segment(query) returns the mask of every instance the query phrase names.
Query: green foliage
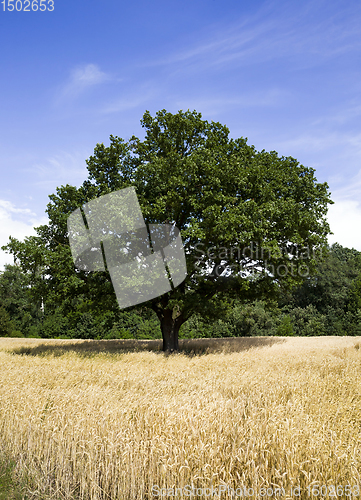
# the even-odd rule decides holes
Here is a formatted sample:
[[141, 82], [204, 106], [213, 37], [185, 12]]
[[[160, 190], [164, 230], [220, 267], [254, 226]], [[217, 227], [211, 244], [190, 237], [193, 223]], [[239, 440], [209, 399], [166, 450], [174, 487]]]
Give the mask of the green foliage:
[[189, 318], [180, 328], [179, 333], [179, 338], [213, 338], [222, 336], [214, 329], [214, 324], [205, 321], [200, 314], [196, 313]]
[[20, 481], [16, 477], [15, 471], [16, 467], [16, 462], [4, 457], [2, 453], [0, 460], [0, 500], [25, 500], [30, 497], [25, 493], [26, 486], [26, 482], [24, 479]]
[[306, 278], [305, 282], [291, 293], [284, 297], [281, 307], [287, 304], [287, 309], [291, 314], [297, 335], [356, 335], [360, 324], [358, 311], [361, 307], [360, 295], [361, 287], [361, 253], [354, 249], [345, 248], [336, 243], [324, 250], [323, 257], [316, 262], [316, 271], [314, 275]]
[[316, 307], [312, 305], [308, 305], [306, 308], [302, 308], [298, 307], [294, 308], [289, 311], [289, 317], [292, 324], [293, 331], [295, 335], [300, 336], [319, 336], [327, 334], [326, 327], [326, 317], [317, 311]]
[[[244, 138], [230, 139], [228, 127], [219, 123], [205, 121], [195, 110], [173, 114], [162, 109], [153, 118], [147, 110], [140, 121], [146, 133], [143, 141], [134, 136], [127, 142], [117, 136], [110, 136], [110, 145], [97, 144], [92, 155], [87, 161], [88, 177], [79, 188], [68, 185], [58, 188], [47, 206], [48, 224], [36, 228], [37, 236], [27, 237], [22, 243], [12, 237], [4, 249], [11, 253], [26, 279], [27, 285], [20, 285], [26, 296], [27, 316], [16, 303], [14, 319], [29, 336], [37, 327], [43, 336], [67, 335], [73, 338], [98, 338], [111, 335], [136, 335], [140, 338], [158, 337], [160, 330], [154, 323], [154, 312], [159, 321], [166, 349], [176, 348], [178, 331], [182, 324], [184, 332], [207, 335], [200, 322], [212, 322], [212, 331], [216, 336], [274, 334], [275, 322], [262, 304], [284, 296], [304, 281], [299, 274], [274, 275], [265, 270], [270, 266], [308, 265], [311, 277], [317, 264], [314, 256], [290, 258], [289, 251], [279, 251], [293, 245], [320, 250], [326, 244], [329, 228], [326, 217], [328, 203], [332, 203], [326, 183], [318, 183], [314, 175], [314, 169], [305, 167], [291, 157], [279, 157], [276, 152], [256, 151]], [[146, 223], [173, 223], [180, 229], [185, 250], [188, 274], [184, 282], [175, 289], [130, 311], [141, 310], [141, 320], [129, 327], [128, 316], [119, 309], [108, 272], [90, 272], [75, 270], [72, 260], [67, 231], [67, 217], [77, 208], [96, 197], [134, 185]], [[208, 255], [209, 248], [247, 248], [253, 242], [264, 249], [266, 255], [258, 258], [257, 264], [244, 254]], [[321, 304], [320, 291], [331, 287], [334, 295], [326, 299], [325, 306], [335, 299], [332, 279], [329, 285], [310, 281]], [[256, 273], [251, 277], [245, 277], [242, 271], [252, 264]], [[42, 326], [36, 326], [42, 319], [40, 306], [43, 301], [45, 310]], [[194, 252], [199, 244], [205, 251], [201, 258]], [[241, 298], [246, 305], [233, 308], [233, 301], [239, 302]], [[146, 308], [153, 311], [153, 319], [147, 318]], [[177, 333], [171, 342], [170, 331]], [[64, 318], [56, 324], [59, 313]], [[345, 299], [343, 289], [339, 303]]]
[[70, 338], [85, 339], [97, 339], [100, 334], [100, 328], [92, 314], [88, 312], [85, 312], [79, 317], [75, 328], [71, 329], [68, 334]]
[[340, 314], [345, 311], [350, 298], [350, 288], [353, 282], [361, 271], [360, 253], [353, 249], [351, 250], [343, 247], [336, 243], [330, 247], [323, 250], [322, 259], [317, 260], [315, 274], [307, 278], [303, 284], [295, 292], [292, 299], [294, 305], [300, 307], [306, 307], [312, 304], [321, 313], [326, 314], [330, 307], [335, 310]]
[[0, 306], [0, 336], [5, 337], [11, 336], [12, 331], [14, 330], [14, 326], [10, 319], [9, 313], [7, 311], [4, 306]]
[[22, 332], [18, 330], [13, 330], [12, 329], [10, 337], [11, 336], [13, 338], [23, 338], [24, 336]]
[[267, 335], [274, 335], [275, 319], [274, 312], [268, 308], [265, 301], [256, 300], [255, 302], [243, 305], [238, 304], [227, 317], [227, 320], [230, 325], [229, 331], [232, 334], [228, 336], [244, 336]]
[[162, 338], [159, 322], [155, 314], [152, 310], [143, 307], [142, 309], [137, 308], [130, 311], [123, 311], [118, 320], [104, 338], [111, 339], [121, 338], [152, 339], [156, 338], [158, 339]]
[[280, 318], [280, 322], [277, 328], [277, 335], [280, 336], [292, 336], [294, 335], [294, 331], [292, 323], [292, 321], [289, 315], [282, 315]]
[[[0, 298], [1, 304], [11, 319], [11, 329], [18, 332], [16, 335], [19, 336], [19, 331], [23, 334], [29, 334], [30, 329], [39, 323], [40, 317], [40, 305], [33, 301], [29, 284], [28, 276], [23, 272], [19, 266], [13, 265], [6, 265], [4, 271], [0, 273]], [[12, 337], [16, 333], [11, 333]]]
[[223, 319], [219, 319], [212, 322], [202, 319], [200, 315], [195, 316], [182, 326], [180, 334], [182, 338], [198, 338], [235, 337], [254, 336], [275, 335], [277, 326], [277, 311], [268, 307], [265, 301], [256, 300], [252, 303], [242, 304], [236, 304]]
[[361, 309], [351, 311], [347, 311], [343, 319], [342, 326], [343, 326], [342, 333], [343, 335], [356, 336], [361, 336]]
[[112, 328], [109, 332], [105, 334], [103, 338], [108, 340], [109, 339], [133, 339], [134, 337], [130, 331], [122, 327], [120, 327], [116, 324], [114, 324]]
[[44, 315], [41, 325], [39, 325], [39, 333], [42, 338], [60, 338], [68, 336], [69, 326], [69, 321], [68, 317], [64, 314], [61, 308], [53, 313]]
[[357, 313], [358, 310], [361, 310], [361, 272], [352, 282], [349, 288], [348, 293], [348, 300], [347, 309], [352, 313]]

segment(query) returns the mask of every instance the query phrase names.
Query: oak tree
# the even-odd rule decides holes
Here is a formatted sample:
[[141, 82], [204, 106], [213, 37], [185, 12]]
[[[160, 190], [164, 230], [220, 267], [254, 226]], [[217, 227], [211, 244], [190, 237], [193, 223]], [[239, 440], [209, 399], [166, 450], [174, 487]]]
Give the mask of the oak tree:
[[[195, 313], [210, 317], [222, 315], [235, 299], [255, 297], [272, 300], [276, 295], [301, 282], [314, 272], [318, 249], [326, 245], [330, 230], [326, 218], [328, 204], [332, 203], [327, 183], [318, 183], [312, 168], [305, 167], [292, 157], [281, 157], [275, 152], [258, 151], [243, 138], [232, 139], [228, 128], [220, 123], [203, 120], [200, 113], [188, 111], [174, 114], [161, 110], [154, 117], [146, 110], [141, 121], [146, 134], [143, 140], [133, 136], [127, 141], [111, 134], [109, 146], [97, 144], [92, 155], [86, 162], [89, 175], [80, 188], [61, 186], [55, 195], [51, 195], [48, 207], [49, 224], [38, 228], [38, 239], [27, 239], [27, 243], [42, 245], [43, 253], [38, 265], [47, 285], [47, 293], [53, 296], [51, 300], [70, 303], [80, 296], [98, 302], [102, 308], [114, 308], [116, 303], [107, 271], [91, 273], [74, 270], [69, 246], [66, 221], [70, 213], [91, 199], [131, 186], [135, 188], [146, 224], [173, 224], [180, 230], [186, 258], [187, 276], [181, 284], [169, 292], [140, 305], [153, 309], [160, 321], [163, 339], [163, 350], [170, 352], [177, 351], [179, 327]], [[21, 260], [21, 245], [14, 239], [6, 248]], [[37, 269], [32, 269], [35, 279]]]

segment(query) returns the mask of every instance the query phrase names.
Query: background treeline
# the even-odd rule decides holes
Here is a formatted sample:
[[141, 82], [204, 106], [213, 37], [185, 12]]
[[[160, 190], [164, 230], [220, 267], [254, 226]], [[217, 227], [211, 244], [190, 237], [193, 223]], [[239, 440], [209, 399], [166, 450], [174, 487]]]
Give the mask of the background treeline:
[[[221, 337], [276, 335], [286, 336], [291, 335], [309, 336], [330, 335], [361, 335], [361, 252], [334, 243], [317, 263], [317, 272], [287, 294], [267, 300], [235, 300], [222, 317], [216, 320], [196, 315], [192, 316], [181, 328], [179, 338]], [[71, 285], [60, 294], [55, 295], [41, 287], [42, 276], [34, 286], [34, 277], [17, 265], [7, 265], [0, 275], [0, 336], [54, 338], [104, 339], [128, 338], [147, 339], [162, 339], [159, 321], [154, 312], [146, 307], [119, 310], [110, 283], [98, 283], [86, 292], [77, 293]]]

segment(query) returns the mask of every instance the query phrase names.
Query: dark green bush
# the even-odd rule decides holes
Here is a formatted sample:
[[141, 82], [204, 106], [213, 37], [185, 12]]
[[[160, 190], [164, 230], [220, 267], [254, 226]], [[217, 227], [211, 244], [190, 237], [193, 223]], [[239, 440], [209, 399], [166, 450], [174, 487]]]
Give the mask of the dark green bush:
[[277, 313], [268, 309], [265, 302], [256, 300], [255, 302], [247, 304], [238, 304], [226, 315], [224, 319], [219, 319], [212, 322], [208, 322], [204, 320], [198, 314], [191, 318], [181, 327], [180, 338], [208, 338], [231, 337], [259, 336], [276, 335], [277, 329]]
[[96, 339], [100, 337], [101, 327], [96, 321], [96, 320], [90, 312], [85, 312], [79, 317], [77, 322], [76, 327], [69, 330], [68, 334], [70, 338], [79, 339]]
[[286, 314], [282, 314], [279, 318], [279, 323], [276, 331], [278, 336], [292, 336], [294, 335], [294, 331], [292, 322], [290, 316]]
[[6, 309], [2, 306], [0, 306], [0, 336], [5, 337], [10, 337], [12, 332], [14, 329], [14, 325], [12, 321], [10, 320], [10, 316]]
[[302, 336], [321, 336], [327, 334], [326, 321], [326, 316], [318, 312], [316, 308], [312, 305], [308, 305], [308, 306], [304, 308], [298, 307], [294, 308], [289, 311], [289, 314], [293, 329], [295, 335]]

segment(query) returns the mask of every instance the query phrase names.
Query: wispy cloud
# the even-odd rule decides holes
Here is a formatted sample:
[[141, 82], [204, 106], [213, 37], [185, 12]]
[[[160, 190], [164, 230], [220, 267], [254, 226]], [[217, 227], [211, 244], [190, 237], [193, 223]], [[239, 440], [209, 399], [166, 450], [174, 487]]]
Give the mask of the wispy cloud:
[[140, 106], [143, 108], [145, 103], [149, 103], [155, 96], [159, 94], [159, 85], [155, 85], [153, 86], [150, 82], [146, 85], [136, 85], [132, 92], [127, 92], [127, 95], [123, 95], [119, 98], [115, 98], [101, 109], [101, 113], [106, 114], [116, 113], [121, 112], [127, 110], [136, 108]]
[[300, 150], [306, 150], [315, 152], [318, 151], [327, 151], [331, 147], [335, 147], [338, 145], [344, 145], [346, 141], [350, 141], [350, 138], [342, 137], [338, 132], [331, 132], [324, 130], [312, 131], [308, 130], [307, 132], [299, 134], [297, 137], [286, 139], [278, 141], [277, 146], [283, 150], [295, 151]]
[[[351, 183], [350, 175], [354, 176], [354, 172], [357, 172], [361, 165], [361, 133], [353, 128], [342, 130], [328, 127], [326, 123], [323, 127], [317, 127], [307, 126], [307, 132], [300, 131], [300, 126], [298, 125], [295, 130], [291, 130], [287, 133], [288, 137], [281, 137], [276, 136], [271, 139], [274, 145], [275, 149], [285, 156], [294, 156], [302, 163], [306, 158], [308, 165], [318, 169], [322, 169], [324, 178], [326, 176], [330, 181], [333, 180], [335, 184], [339, 186], [343, 184], [351, 187]], [[332, 172], [331, 176], [328, 172]], [[333, 174], [337, 171], [337, 175]]]
[[[34, 227], [36, 227], [47, 223], [48, 219], [45, 217], [39, 217], [28, 208], [21, 208], [17, 207], [12, 203], [6, 200], [0, 200], [0, 247], [7, 244], [10, 236], [20, 240], [22, 240], [27, 236], [35, 235]], [[2, 270], [5, 264], [13, 264], [13, 257], [0, 249], [0, 270]]]
[[275, 40], [270, 40], [265, 44], [264, 37], [275, 29], [275, 21], [267, 21], [256, 27], [248, 28], [242, 24], [230, 29], [228, 28], [223, 31], [217, 30], [210, 36], [200, 41], [194, 41], [193, 46], [190, 47], [153, 61], [144, 64], [147, 66], [173, 66], [173, 74], [182, 73], [186, 70], [204, 71], [207, 68], [211, 68], [218, 69], [222, 66], [232, 64], [236, 61], [240, 62], [250, 60], [255, 57], [257, 53], [263, 52], [263, 58], [266, 54], [264, 48], [270, 49], [270, 43], [274, 46], [275, 43], [280, 43]]
[[201, 110], [203, 115], [210, 115], [214, 116], [223, 113], [228, 110], [236, 108], [263, 107], [268, 107], [284, 105], [287, 100], [290, 96], [290, 92], [276, 88], [275, 88], [257, 92], [251, 92], [243, 93], [242, 96], [236, 95], [232, 96], [215, 98], [210, 96], [209, 98], [202, 97], [198, 99], [180, 99], [175, 101], [177, 109]]
[[85, 64], [77, 67], [72, 70], [69, 77], [65, 83], [58, 88], [58, 94], [56, 100], [56, 104], [60, 104], [67, 99], [74, 99], [83, 93], [86, 89], [100, 85], [113, 79], [111, 75], [104, 72], [95, 64]]
[[344, 202], [354, 201], [358, 203], [361, 198], [361, 169], [358, 173], [345, 181], [344, 177], [338, 176], [335, 180], [335, 185], [338, 184], [338, 186], [333, 192], [333, 199], [338, 200]]
[[56, 187], [62, 184], [80, 185], [86, 178], [88, 174], [86, 167], [85, 159], [89, 157], [89, 153], [84, 151], [72, 153], [62, 151], [49, 157], [40, 162], [34, 164], [26, 170], [32, 173], [34, 185], [55, 190]]
[[356, 6], [345, 7], [343, 16], [318, 16], [317, 11], [320, 7], [317, 2], [305, 2], [297, 5], [295, 14], [295, 6], [284, 2], [267, 2], [254, 16], [248, 16], [225, 26], [221, 22], [208, 27], [207, 32], [203, 31], [201, 35], [195, 35], [187, 47], [144, 64], [146, 66], [172, 66], [176, 75], [187, 71], [201, 72], [207, 68], [219, 70], [223, 67], [234, 67], [238, 65], [252, 65], [268, 61], [275, 61], [286, 58], [288, 66], [302, 68], [311, 67], [323, 60], [360, 49], [359, 25], [361, 16], [361, 8]]

